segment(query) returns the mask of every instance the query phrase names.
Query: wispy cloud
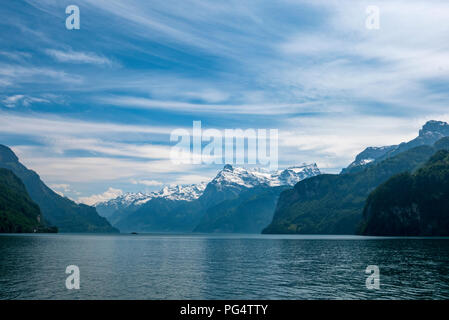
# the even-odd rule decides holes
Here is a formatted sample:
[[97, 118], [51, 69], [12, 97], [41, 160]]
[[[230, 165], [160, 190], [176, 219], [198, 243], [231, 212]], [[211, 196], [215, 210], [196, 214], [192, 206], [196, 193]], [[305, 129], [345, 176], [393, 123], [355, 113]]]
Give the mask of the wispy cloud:
[[137, 185], [152, 186], [160, 186], [164, 183], [156, 180], [138, 180], [132, 179], [129, 181], [133, 184]]
[[[356, 3], [349, 1], [316, 1], [318, 5], [325, 5], [332, 13], [328, 22], [328, 27], [310, 32], [298, 31], [279, 45], [280, 52], [287, 60], [286, 64], [289, 68], [282, 68], [275, 72], [284, 83], [301, 89], [300, 95], [328, 101], [328, 103], [351, 99], [360, 100], [358, 109], [362, 112], [373, 110], [372, 103], [382, 103], [386, 106], [379, 106], [379, 112], [389, 113], [394, 112], [404, 117], [408, 114], [426, 113], [430, 104], [434, 110], [444, 111], [448, 95], [435, 95], [433, 86], [428, 83], [445, 82], [449, 77], [449, 44], [440, 40], [449, 36], [448, 30], [449, 24], [445, 17], [449, 14], [449, 4], [442, 1], [379, 1], [381, 24], [380, 30], [367, 30], [364, 25], [366, 16], [365, 11], [368, 1], [360, 1]], [[301, 59], [310, 63], [300, 63]], [[370, 104], [370, 109], [363, 105]]]
[[54, 83], [61, 84], [59, 83], [81, 84], [83, 81], [83, 77], [76, 74], [72, 74], [59, 70], [47, 67], [36, 67], [32, 66], [28, 67], [14, 64], [4, 64], [0, 63], [0, 80], [9, 85], [27, 84], [31, 83], [35, 84], [44, 83], [47, 85]]
[[25, 60], [30, 59], [32, 56], [32, 54], [28, 52], [14, 51], [0, 51], [0, 56], [2, 56], [15, 61], [19, 61], [21, 62]]
[[[395, 144], [415, 136], [420, 126], [429, 118], [447, 120], [449, 65], [449, 19], [448, 1], [376, 0], [381, 12], [380, 30], [365, 29], [366, 7], [373, 1], [287, 0], [272, 2], [254, 0], [205, 2], [200, 0], [173, 1], [103, 0], [78, 0], [82, 13], [81, 31], [68, 36], [61, 19], [64, 4], [51, 0], [26, 0], [27, 6], [18, 1], [0, 9], [8, 24], [21, 38], [4, 29], [2, 41], [9, 50], [0, 50], [0, 85], [4, 91], [0, 97], [1, 107], [28, 106], [0, 112], [0, 134], [24, 157], [23, 161], [54, 183], [72, 182], [87, 195], [99, 193], [89, 188], [104, 190], [113, 185], [123, 190], [145, 187], [132, 181], [155, 184], [199, 182], [215, 172], [208, 167], [197, 168], [173, 166], [168, 160], [168, 138], [172, 129], [185, 126], [190, 131], [192, 119], [223, 127], [279, 128], [280, 165], [314, 161], [327, 170], [337, 171], [350, 162], [355, 154], [370, 145]], [[63, 109], [60, 102], [42, 94], [48, 91], [67, 98]], [[38, 10], [47, 23], [33, 25], [34, 10]], [[32, 98], [50, 100], [43, 106], [25, 99]]]
[[2, 101], [3, 105], [9, 108], [13, 108], [20, 105], [23, 106], [27, 107], [34, 103], [50, 103], [50, 101], [46, 99], [42, 98], [34, 97], [21, 94], [15, 94], [17, 95], [13, 95], [5, 97]]
[[81, 157], [59, 156], [61, 157], [41, 155], [37, 152], [37, 148], [13, 146], [13, 150], [17, 153], [23, 163], [28, 167], [40, 173], [44, 180], [48, 182], [57, 181], [64, 181], [68, 183], [87, 183], [126, 180], [135, 179], [140, 176], [149, 176], [162, 177], [167, 174], [178, 174], [190, 170], [192, 166], [182, 165], [173, 166], [172, 162], [167, 160], [147, 161], [139, 161], [135, 160], [106, 157]]
[[213, 172], [209, 175], [204, 175], [206, 174], [201, 175], [197, 174], [182, 174], [177, 177], [172, 183], [173, 184], [180, 185], [195, 184], [205, 182], [209, 182], [213, 177], [213, 176], [217, 173]]
[[315, 106], [315, 112], [319, 111], [319, 106], [312, 102], [306, 103], [269, 103], [232, 105], [230, 104], [210, 104], [194, 103], [175, 101], [169, 101], [155, 100], [146, 98], [130, 96], [108, 96], [106, 97], [98, 97], [97, 102], [108, 105], [124, 108], [128, 108], [154, 110], [169, 110], [184, 113], [194, 113], [198, 114], [205, 113], [242, 114], [275, 115], [288, 114], [301, 112], [301, 110], [308, 110], [311, 106]]
[[[25, 116], [0, 112], [0, 134], [15, 134], [19, 131], [22, 136], [27, 136], [29, 140], [34, 141], [36, 145], [29, 145], [15, 146], [14, 150], [23, 155], [23, 161], [44, 176], [52, 181], [76, 181], [109, 180], [134, 177], [157, 173], [158, 175], [169, 172], [178, 172], [186, 169], [185, 165], [173, 167], [170, 158], [169, 136], [173, 128], [168, 127], [125, 125], [110, 123], [79, 121], [75, 119], [57, 117], [45, 119], [43, 115]], [[65, 155], [71, 152], [83, 152], [86, 157], [72, 157]], [[155, 139], [164, 140], [165, 144], [149, 142]]]
[[98, 65], [111, 65], [113, 64], [111, 60], [105, 57], [96, 54], [91, 52], [79, 52], [68, 50], [69, 51], [64, 51], [52, 49], [47, 49], [45, 52], [49, 55], [55, 59], [60, 62], [75, 63], [95, 64]]
[[119, 134], [124, 132], [142, 134], [142, 133], [153, 134], [170, 134], [174, 126], [137, 125], [114, 123], [113, 122], [87, 121], [81, 120], [74, 118], [58, 116], [54, 115], [50, 116], [38, 113], [28, 114], [16, 114], [0, 111], [0, 132], [11, 133], [20, 132], [29, 135], [65, 135], [70, 134], [80, 135], [84, 134], [92, 137], [91, 134], [102, 134], [106, 135], [114, 133]]

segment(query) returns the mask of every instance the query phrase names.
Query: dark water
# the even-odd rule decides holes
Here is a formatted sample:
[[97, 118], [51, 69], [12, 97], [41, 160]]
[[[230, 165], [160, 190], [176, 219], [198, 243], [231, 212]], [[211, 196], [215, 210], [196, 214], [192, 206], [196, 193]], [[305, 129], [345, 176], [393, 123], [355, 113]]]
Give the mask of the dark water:
[[[323, 236], [202, 235], [4, 235], [0, 236], [0, 299], [7, 299], [449, 299], [449, 239], [405, 239]], [[68, 265], [76, 265], [80, 268], [81, 290], [67, 290], [65, 286], [65, 270]], [[377, 265], [380, 269], [380, 290], [368, 290], [365, 285], [366, 278], [365, 269], [368, 265]]]

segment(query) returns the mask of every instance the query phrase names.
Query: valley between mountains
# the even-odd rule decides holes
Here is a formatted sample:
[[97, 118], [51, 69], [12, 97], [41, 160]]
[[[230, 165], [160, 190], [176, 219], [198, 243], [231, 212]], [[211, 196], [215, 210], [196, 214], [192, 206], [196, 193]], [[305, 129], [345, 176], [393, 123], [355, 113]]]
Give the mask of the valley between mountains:
[[303, 164], [276, 171], [225, 165], [211, 181], [198, 184], [167, 186], [157, 192], [145, 193], [128, 193], [108, 201], [96, 203], [94, 207], [77, 203], [54, 192], [41, 180], [37, 173], [23, 166], [10, 148], [0, 144], [0, 187], [2, 191], [0, 199], [0, 232], [92, 232], [96, 233], [121, 232], [187, 232], [220, 233], [345, 234], [419, 236], [449, 236], [449, 124], [439, 121], [429, 121], [422, 128], [415, 139], [396, 145], [367, 148], [357, 155], [354, 161], [338, 174], [323, 174], [316, 164]]

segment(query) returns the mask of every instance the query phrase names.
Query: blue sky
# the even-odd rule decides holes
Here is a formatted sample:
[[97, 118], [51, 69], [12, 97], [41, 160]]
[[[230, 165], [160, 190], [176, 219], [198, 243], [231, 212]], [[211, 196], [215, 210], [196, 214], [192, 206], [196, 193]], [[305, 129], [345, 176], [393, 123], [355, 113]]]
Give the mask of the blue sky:
[[[165, 184], [192, 183], [208, 180], [216, 174], [218, 165], [173, 165], [169, 159], [170, 132], [177, 128], [191, 128], [193, 120], [201, 120], [204, 128], [275, 128], [279, 130], [279, 167], [316, 162], [324, 172], [337, 172], [367, 146], [396, 144], [414, 137], [423, 123], [428, 119], [448, 120], [449, 40], [449, 3], [445, 1], [335, 1], [251, 0], [235, 1], [38, 0], [7, 1], [0, 7], [0, 143], [11, 146], [24, 164], [38, 172], [46, 183], [67, 196], [90, 203], [128, 191], [146, 191], [158, 189]], [[67, 30], [65, 7], [76, 4], [81, 12], [81, 30]], [[377, 5], [380, 10], [380, 30], [368, 30], [365, 26], [367, 5]]]

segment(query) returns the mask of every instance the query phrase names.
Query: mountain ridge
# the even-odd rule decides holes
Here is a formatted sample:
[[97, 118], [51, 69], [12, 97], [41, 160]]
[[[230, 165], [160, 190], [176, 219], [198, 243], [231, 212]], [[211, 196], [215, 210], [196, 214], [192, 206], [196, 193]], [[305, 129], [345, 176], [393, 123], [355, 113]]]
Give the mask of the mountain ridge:
[[268, 227], [264, 229], [263, 233], [338, 234], [356, 234], [357, 230], [362, 219], [362, 214], [365, 201], [371, 191], [394, 175], [406, 171], [413, 171], [423, 164], [438, 150], [449, 148], [449, 137], [445, 137], [435, 142], [434, 146], [422, 145], [407, 150], [372, 165], [366, 166], [363, 170], [341, 174], [326, 174], [310, 178], [297, 183], [294, 188], [281, 192], [273, 219]]
[[0, 167], [0, 233], [28, 233], [45, 231], [45, 227], [43, 223], [43, 218], [39, 207], [36, 203], [32, 201], [26, 190], [25, 186], [21, 180], [11, 171]]
[[113, 213], [110, 210], [114, 211], [125, 209], [131, 206], [139, 206], [155, 198], [163, 198], [173, 200], [179, 200], [192, 201], [197, 199], [202, 196], [209, 183], [211, 183], [228, 187], [233, 186], [240, 190], [241, 187], [250, 188], [259, 185], [265, 184], [270, 186], [293, 185], [297, 182], [305, 177], [313, 175], [320, 174], [318, 166], [314, 163], [308, 165], [304, 164], [289, 167], [283, 170], [269, 171], [258, 169], [248, 169], [241, 167], [236, 167], [228, 164], [223, 167], [212, 180], [208, 183], [204, 182], [196, 184], [190, 184], [167, 186], [156, 192], [145, 193], [141, 192], [131, 193], [129, 192], [110, 200], [102, 201], [94, 204], [100, 214], [106, 217], [110, 217]]
[[[106, 212], [108, 205], [112, 206], [117, 200], [111, 200], [105, 203], [97, 204], [100, 214], [107, 214], [111, 222], [120, 229], [126, 231], [157, 231], [170, 232], [172, 227], [176, 232], [189, 232], [195, 229], [209, 208], [219, 204], [224, 201], [236, 200], [236, 202], [229, 203], [230, 207], [238, 206], [238, 198], [241, 193], [254, 188], [276, 188], [282, 185], [290, 185], [309, 176], [321, 174], [316, 164], [293, 166], [283, 170], [271, 171], [259, 169], [248, 169], [241, 167], [236, 167], [226, 164], [207, 185], [202, 184], [195, 196], [189, 199], [171, 199], [165, 196], [155, 197], [149, 197], [148, 201], [142, 201], [146, 196], [141, 193], [136, 197], [124, 196], [133, 199], [133, 204], [126, 203], [116, 210]], [[278, 197], [263, 189], [263, 192], [271, 197]], [[173, 217], [178, 217], [178, 221], [174, 221]], [[266, 209], [261, 215], [266, 216]], [[162, 215], [167, 221], [161, 220]], [[167, 223], [168, 219], [172, 222]]]
[[355, 160], [347, 167], [342, 169], [341, 173], [347, 173], [360, 171], [364, 167], [375, 163], [417, 146], [424, 145], [431, 145], [444, 137], [449, 136], [449, 124], [443, 121], [429, 120], [422, 127], [419, 131], [417, 137], [407, 142], [403, 142], [397, 145], [393, 145], [381, 147], [368, 147], [356, 156]]
[[115, 232], [119, 232], [117, 229], [113, 228], [105, 218], [99, 216], [95, 208], [82, 204], [77, 204], [68, 198], [62, 197], [49, 188], [40, 178], [36, 172], [27, 168], [20, 163], [19, 159], [9, 147], [0, 144], [0, 168], [4, 168], [13, 172], [23, 183], [32, 200], [38, 204], [45, 220], [49, 222], [50, 225], [58, 227], [60, 232], [100, 232], [104, 233]]

